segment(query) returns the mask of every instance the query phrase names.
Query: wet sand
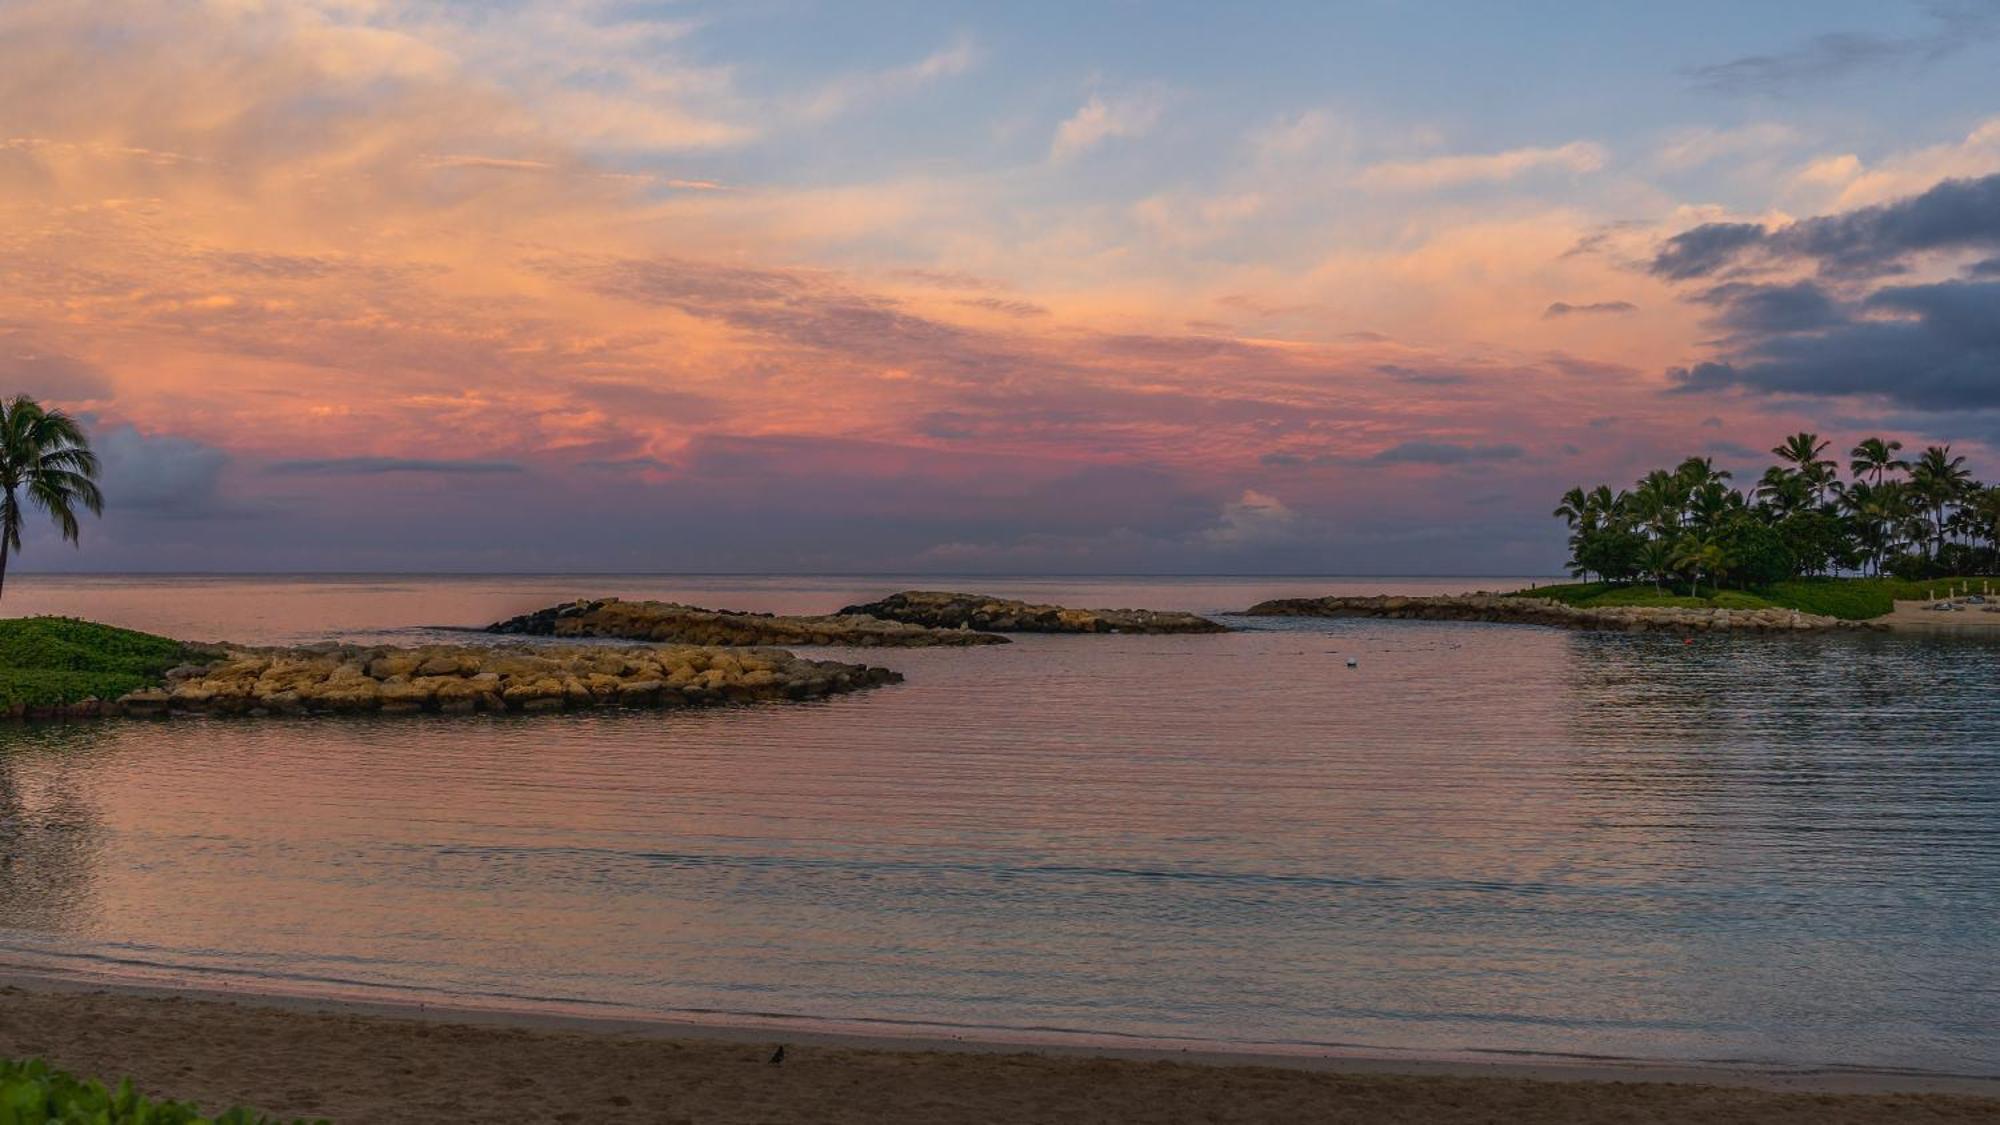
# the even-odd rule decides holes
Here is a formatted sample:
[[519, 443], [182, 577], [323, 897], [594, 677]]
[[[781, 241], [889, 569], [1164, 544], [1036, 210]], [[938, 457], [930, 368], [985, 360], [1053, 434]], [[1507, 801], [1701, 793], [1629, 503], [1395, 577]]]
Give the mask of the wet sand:
[[[1731, 1123], [2000, 1122], [2000, 1080], [1900, 1074], [1643, 1067], [1605, 1063], [1494, 1063], [1368, 1058], [1186, 1055], [1155, 1051], [1020, 1046], [571, 1019], [266, 997], [218, 998], [0, 974], [0, 1056], [42, 1056], [81, 1074], [130, 1078], [147, 1092], [195, 1100], [212, 1109], [240, 1103], [276, 1114], [327, 1117], [336, 1122], [842, 1123], [1221, 1122], [1670, 1122]], [[766, 1061], [780, 1041], [788, 1046], [782, 1066]]]

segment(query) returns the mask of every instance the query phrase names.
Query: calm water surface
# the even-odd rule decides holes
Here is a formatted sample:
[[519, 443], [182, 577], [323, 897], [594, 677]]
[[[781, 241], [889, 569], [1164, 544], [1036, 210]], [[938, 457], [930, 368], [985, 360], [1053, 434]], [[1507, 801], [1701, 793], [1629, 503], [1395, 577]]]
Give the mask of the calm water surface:
[[[1426, 623], [1243, 620], [1244, 631], [1206, 638], [1028, 637], [994, 648], [869, 653], [908, 675], [905, 685], [821, 703], [704, 712], [321, 720], [221, 719], [0, 730], [0, 962], [213, 986], [397, 996], [636, 1014], [759, 1014], [1243, 1043], [1845, 1064], [2000, 1075], [2000, 645], [1948, 637], [1668, 638]], [[748, 609], [818, 611], [914, 584], [908, 579], [445, 578], [9, 579], [8, 612], [68, 612], [180, 635], [272, 642], [338, 637], [413, 642], [582, 594], [661, 596]], [[981, 580], [979, 588], [1077, 604], [1223, 611], [1276, 595], [1511, 586], [1503, 580]]]

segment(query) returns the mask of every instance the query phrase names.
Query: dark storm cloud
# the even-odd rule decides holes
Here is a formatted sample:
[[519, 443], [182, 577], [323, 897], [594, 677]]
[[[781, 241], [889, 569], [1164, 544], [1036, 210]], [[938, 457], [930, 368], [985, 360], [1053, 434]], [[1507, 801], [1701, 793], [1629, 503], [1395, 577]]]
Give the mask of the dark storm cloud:
[[1727, 389], [1814, 396], [1872, 395], [1915, 409], [1941, 411], [2000, 407], [2000, 282], [1951, 281], [1925, 285], [1888, 287], [1841, 309], [1832, 322], [1813, 331], [1777, 331], [1745, 340], [1721, 359], [1672, 370], [1669, 375], [1683, 393]]
[[1790, 49], [1691, 68], [1686, 73], [1698, 88], [1720, 94], [1781, 94], [1795, 87], [1913, 63], [1934, 62], [2000, 33], [2000, 4], [1972, 0], [1968, 2], [1934, 4], [1927, 9], [1934, 26], [1924, 33], [1910, 36], [1893, 36], [1861, 32], [1836, 32], [1818, 35]]
[[1974, 277], [2000, 277], [2000, 256], [1973, 263], [1967, 270], [1968, 275]]
[[1831, 326], [1840, 320], [1841, 314], [1833, 298], [1815, 282], [1804, 281], [1790, 284], [1727, 283], [1696, 294], [1690, 299], [1719, 308], [1715, 323], [1736, 333], [1763, 334], [1811, 330]]
[[1651, 264], [1650, 272], [1668, 280], [1682, 280], [1711, 275], [1732, 262], [1743, 249], [1763, 242], [1767, 230], [1762, 224], [1742, 223], [1706, 223], [1670, 238]]
[[504, 460], [392, 458], [382, 457], [351, 457], [342, 458], [288, 460], [273, 462], [269, 467], [270, 472], [280, 475], [311, 476], [344, 476], [404, 473], [454, 475], [474, 475], [519, 473], [525, 471], [521, 463]]
[[1613, 301], [1576, 304], [1558, 301], [1551, 304], [1544, 310], [1543, 316], [1546, 320], [1576, 315], [1621, 314], [1637, 311], [1637, 306], [1629, 301]]
[[1980, 178], [1943, 181], [1920, 194], [1849, 212], [1812, 218], [1774, 229], [1751, 223], [1713, 223], [1700, 225], [1667, 240], [1648, 268], [1655, 276], [1677, 281], [1712, 276], [1752, 259], [1813, 262], [1824, 275], [1867, 277], [1903, 272], [1908, 258], [1921, 253], [1947, 251], [1982, 251], [2000, 247], [2000, 173]]

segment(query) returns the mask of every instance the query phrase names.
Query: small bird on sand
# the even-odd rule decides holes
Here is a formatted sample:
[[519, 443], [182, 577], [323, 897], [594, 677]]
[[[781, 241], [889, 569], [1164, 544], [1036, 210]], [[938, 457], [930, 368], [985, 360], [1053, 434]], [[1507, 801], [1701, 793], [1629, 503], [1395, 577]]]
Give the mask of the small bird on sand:
[[768, 1061], [770, 1065], [781, 1065], [785, 1060], [786, 1049], [784, 1045], [780, 1045], [773, 1054]]

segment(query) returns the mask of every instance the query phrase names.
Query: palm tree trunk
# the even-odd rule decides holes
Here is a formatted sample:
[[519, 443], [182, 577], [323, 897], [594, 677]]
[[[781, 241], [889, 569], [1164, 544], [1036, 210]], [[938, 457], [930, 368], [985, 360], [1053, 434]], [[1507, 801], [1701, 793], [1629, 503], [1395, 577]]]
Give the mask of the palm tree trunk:
[[5, 574], [8, 560], [9, 546], [8, 539], [4, 532], [0, 530], [0, 596], [4, 595]]

